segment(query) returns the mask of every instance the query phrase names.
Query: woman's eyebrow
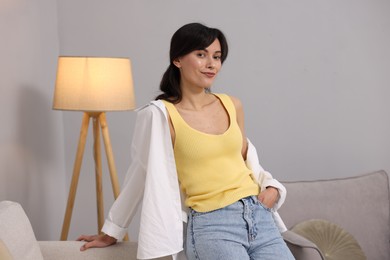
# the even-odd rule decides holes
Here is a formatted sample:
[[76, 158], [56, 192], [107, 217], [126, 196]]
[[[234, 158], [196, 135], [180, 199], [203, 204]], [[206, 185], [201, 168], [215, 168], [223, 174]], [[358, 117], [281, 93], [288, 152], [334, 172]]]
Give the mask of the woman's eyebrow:
[[[217, 54], [222, 53], [222, 51], [218, 50], [214, 52], [214, 54], [219, 53]], [[209, 51], [208, 50], [204, 48], [205, 49], [199, 49], [208, 53]]]

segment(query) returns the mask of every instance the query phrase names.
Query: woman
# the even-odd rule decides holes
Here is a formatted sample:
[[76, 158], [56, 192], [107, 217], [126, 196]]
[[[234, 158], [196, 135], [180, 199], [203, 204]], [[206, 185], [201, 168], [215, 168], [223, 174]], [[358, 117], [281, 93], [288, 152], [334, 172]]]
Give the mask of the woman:
[[[244, 129], [244, 115], [241, 103], [238, 99], [224, 94], [212, 94], [210, 89], [228, 53], [228, 46], [222, 31], [196, 23], [191, 23], [180, 28], [172, 37], [170, 52], [170, 64], [161, 81], [160, 88], [163, 93], [154, 104], [165, 110], [164, 120], [170, 135], [171, 146], [167, 151], [173, 149], [174, 162], [180, 189], [185, 197], [185, 206], [189, 208], [185, 247], [186, 257], [192, 259], [293, 259], [275, 224], [271, 210], [279, 200], [283, 187], [275, 180], [269, 179], [266, 186], [262, 183], [258, 184], [253, 177], [253, 171], [247, 167], [246, 162], [248, 151], [248, 144]], [[113, 215], [122, 215], [126, 208], [127, 184], [135, 181], [126, 180], [121, 195], [114, 204], [103, 229], [106, 234], [98, 236], [81, 236], [78, 240], [89, 241], [80, 250], [92, 247], [103, 247], [113, 244], [124, 235], [122, 231], [115, 234], [115, 229], [126, 228], [131, 219], [131, 214], [124, 214], [126, 221], [115, 221]], [[144, 200], [154, 201], [148, 194], [158, 193], [160, 186], [151, 189], [153, 181], [148, 172], [154, 170], [145, 170], [147, 174], [143, 181], [145, 185]], [[158, 159], [148, 153], [146, 161], [139, 165], [155, 165], [164, 160]], [[138, 257], [143, 258], [163, 256], [162, 251], [155, 254], [147, 253]], [[136, 130], [133, 140], [141, 138], [146, 132]], [[157, 123], [153, 124], [155, 115], [146, 125], [154, 131]], [[131, 166], [129, 175], [134, 176], [140, 167]], [[144, 214], [145, 218], [152, 222], [150, 214]], [[161, 215], [169, 206], [160, 211], [156, 209], [151, 211], [159, 211]], [[143, 210], [147, 210], [147, 204], [143, 203]], [[151, 143], [155, 143], [157, 138], [151, 138]], [[145, 120], [141, 118], [140, 124], [144, 125]], [[151, 173], [160, 178], [162, 174]], [[165, 243], [162, 239], [156, 243]], [[170, 253], [177, 253], [173, 248]]]

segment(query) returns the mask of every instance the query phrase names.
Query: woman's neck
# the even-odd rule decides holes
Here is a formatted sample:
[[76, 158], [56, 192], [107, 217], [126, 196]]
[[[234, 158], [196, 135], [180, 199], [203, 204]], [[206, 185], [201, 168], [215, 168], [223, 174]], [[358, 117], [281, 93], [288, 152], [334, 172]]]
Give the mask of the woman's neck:
[[182, 89], [182, 100], [176, 105], [179, 109], [190, 110], [194, 110], [198, 111], [202, 110], [205, 106], [209, 105], [217, 100], [215, 96], [209, 93], [205, 93], [205, 89], [201, 88], [200, 91], [195, 91], [186, 89]]

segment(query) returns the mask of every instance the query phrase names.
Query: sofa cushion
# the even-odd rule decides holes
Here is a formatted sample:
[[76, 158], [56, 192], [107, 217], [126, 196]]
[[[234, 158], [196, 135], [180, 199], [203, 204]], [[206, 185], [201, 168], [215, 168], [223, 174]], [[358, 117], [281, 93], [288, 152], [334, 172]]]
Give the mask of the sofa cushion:
[[328, 221], [319, 219], [314, 219], [312, 220], [304, 221], [294, 226], [291, 231], [296, 233], [313, 242], [320, 250], [326, 259], [342, 260], [347, 259], [361, 260], [365, 260], [366, 258], [360, 246], [354, 237], [349, 233], [341, 227]]
[[36, 260], [43, 259], [39, 246], [37, 242], [31, 226], [30, 222], [21, 206], [18, 203], [9, 201], [2, 201], [0, 204], [0, 240], [2, 240], [8, 249], [15, 260], [22, 259], [32, 259]]
[[12, 258], [11, 254], [6, 246], [3, 242], [4, 241], [0, 240], [0, 259], [3, 260], [12, 260]]

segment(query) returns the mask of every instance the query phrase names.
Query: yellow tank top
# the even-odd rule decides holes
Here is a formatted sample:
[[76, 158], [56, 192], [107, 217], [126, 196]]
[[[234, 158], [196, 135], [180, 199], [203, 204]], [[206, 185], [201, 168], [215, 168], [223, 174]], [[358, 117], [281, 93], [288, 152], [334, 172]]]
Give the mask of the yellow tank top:
[[244, 197], [259, 194], [259, 188], [251, 177], [251, 172], [246, 166], [241, 153], [242, 147], [242, 134], [236, 119], [236, 113], [234, 105], [230, 97], [224, 94], [214, 94], [222, 103], [229, 116], [229, 127], [223, 134], [217, 135], [204, 133], [189, 126], [181, 116], [174, 105], [166, 101], [164, 101], [166, 107], [171, 118], [175, 133], [174, 153], [180, 186], [187, 197], [185, 202], [186, 206], [190, 207], [199, 212], [206, 212], [222, 208], [235, 202]]

